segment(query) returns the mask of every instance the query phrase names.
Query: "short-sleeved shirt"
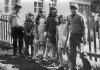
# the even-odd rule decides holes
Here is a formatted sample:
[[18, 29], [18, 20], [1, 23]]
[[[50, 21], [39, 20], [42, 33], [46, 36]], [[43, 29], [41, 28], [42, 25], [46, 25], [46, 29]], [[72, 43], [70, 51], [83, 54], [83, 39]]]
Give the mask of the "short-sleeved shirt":
[[11, 26], [11, 27], [22, 26], [24, 25], [23, 21], [20, 15], [21, 14], [17, 14], [16, 16], [15, 12], [13, 13], [11, 13], [10, 18], [10, 22], [9, 22]]

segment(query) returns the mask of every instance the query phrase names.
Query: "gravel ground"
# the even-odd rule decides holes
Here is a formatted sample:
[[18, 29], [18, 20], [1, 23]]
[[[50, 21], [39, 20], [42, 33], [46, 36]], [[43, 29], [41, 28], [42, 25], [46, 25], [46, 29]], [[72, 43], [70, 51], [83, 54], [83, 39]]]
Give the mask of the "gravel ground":
[[8, 51], [4, 52], [6, 51], [2, 51], [0, 48], [0, 70], [40, 70], [40, 65], [37, 63], [31, 60], [26, 60], [25, 57], [16, 56], [12, 56], [12, 50]]

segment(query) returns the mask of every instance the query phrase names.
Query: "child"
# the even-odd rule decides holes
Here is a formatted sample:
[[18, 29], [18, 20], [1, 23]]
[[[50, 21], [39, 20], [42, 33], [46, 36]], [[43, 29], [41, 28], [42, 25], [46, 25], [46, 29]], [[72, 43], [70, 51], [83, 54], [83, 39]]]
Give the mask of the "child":
[[[37, 31], [36, 34], [37, 32], [36, 36], [37, 40], [36, 39], [36, 44], [34, 50], [34, 60], [36, 57], [36, 55], [38, 51], [39, 46], [41, 43], [43, 53], [42, 56], [44, 56], [45, 51], [46, 43], [44, 35], [45, 27], [45, 22], [46, 20], [45, 15], [43, 11], [40, 11], [38, 16], [36, 20], [36, 28], [37, 26], [36, 31]], [[37, 19], [38, 19], [38, 20], [37, 21]]]
[[[65, 48], [66, 48], [66, 44], [68, 40], [69, 30], [68, 31], [68, 26], [66, 22], [66, 19], [61, 15], [59, 18], [59, 23], [57, 27], [58, 39], [58, 54], [60, 63], [59, 67], [63, 67], [64, 66], [63, 61], [63, 59], [62, 54]], [[67, 52], [67, 54], [68, 54], [68, 53]]]
[[52, 57], [51, 55], [52, 60], [56, 60], [57, 59], [56, 54], [57, 56], [57, 52], [56, 39], [56, 29], [58, 22], [56, 21], [57, 17], [57, 9], [55, 7], [51, 7], [50, 10], [49, 14], [47, 18], [46, 25], [46, 32], [49, 37], [51, 45], [51, 49]]
[[33, 35], [34, 27], [34, 21], [32, 20], [33, 18], [33, 14], [29, 13], [28, 15], [28, 19], [25, 20], [24, 29], [24, 33], [25, 47], [25, 55], [29, 57], [29, 53], [28, 48], [29, 50], [29, 44], [31, 47], [31, 57], [33, 57], [33, 51], [34, 47], [33, 46], [34, 34]]

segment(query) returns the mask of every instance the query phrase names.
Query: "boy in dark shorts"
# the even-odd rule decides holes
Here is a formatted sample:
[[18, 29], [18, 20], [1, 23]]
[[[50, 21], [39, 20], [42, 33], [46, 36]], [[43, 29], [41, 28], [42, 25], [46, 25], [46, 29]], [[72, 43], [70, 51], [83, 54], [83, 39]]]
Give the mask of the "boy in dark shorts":
[[29, 48], [29, 44], [31, 47], [31, 59], [33, 56], [33, 52], [34, 48], [33, 44], [34, 36], [34, 27], [33, 14], [29, 13], [28, 16], [29, 17], [25, 20], [24, 29], [24, 33], [25, 47], [25, 54], [28, 58], [29, 56], [29, 50], [28, 52]]

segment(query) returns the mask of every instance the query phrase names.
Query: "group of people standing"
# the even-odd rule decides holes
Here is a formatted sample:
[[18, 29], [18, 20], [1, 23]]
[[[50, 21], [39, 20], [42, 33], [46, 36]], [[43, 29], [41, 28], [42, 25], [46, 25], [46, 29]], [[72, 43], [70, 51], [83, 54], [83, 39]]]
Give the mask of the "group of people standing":
[[[76, 70], [76, 50], [78, 45], [83, 42], [84, 43], [86, 43], [85, 34], [85, 28], [84, 21], [82, 17], [82, 16], [77, 13], [77, 6], [73, 5], [70, 6], [71, 13], [69, 16], [65, 17], [63, 17], [63, 15], [58, 16], [57, 13], [57, 9], [53, 7], [50, 8], [50, 12], [47, 18], [44, 12], [45, 11], [40, 10], [36, 19], [34, 21], [34, 17], [33, 14], [29, 13], [28, 16], [28, 18], [23, 22], [20, 17], [19, 14], [21, 7], [20, 5], [16, 4], [14, 8], [15, 10], [15, 12], [11, 14], [10, 19], [11, 30], [11, 34], [13, 39], [13, 54], [16, 55], [17, 55], [17, 51], [19, 48], [19, 55], [23, 56], [22, 55], [24, 54], [27, 58], [27, 55], [29, 58], [29, 53], [28, 48], [29, 50], [29, 44], [31, 47], [31, 58], [35, 60], [36, 59], [38, 55], [37, 54], [40, 48], [43, 52], [42, 55], [45, 59], [46, 58], [48, 54], [48, 49], [47, 44], [48, 40], [51, 44], [51, 52], [50, 50], [51, 54], [52, 52], [51, 59], [56, 60], [58, 56], [59, 57], [59, 61], [60, 63], [59, 67], [63, 67], [64, 66], [62, 54], [65, 51], [68, 58], [68, 61], [70, 61], [72, 70]], [[25, 42], [25, 51], [23, 52], [23, 38]], [[69, 43], [69, 45], [68, 47], [67, 43]], [[33, 46], [33, 42], [35, 43]], [[17, 45], [18, 43], [18, 47]], [[69, 49], [68, 48], [69, 46]]]

